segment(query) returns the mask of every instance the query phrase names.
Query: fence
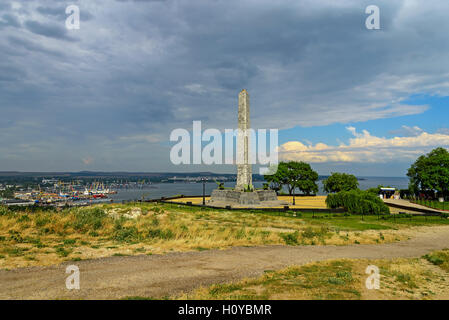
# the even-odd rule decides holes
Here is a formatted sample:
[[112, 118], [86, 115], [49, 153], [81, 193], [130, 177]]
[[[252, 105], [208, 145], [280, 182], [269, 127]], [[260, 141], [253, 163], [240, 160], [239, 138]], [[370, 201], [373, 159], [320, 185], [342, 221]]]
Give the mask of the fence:
[[445, 202], [438, 202], [440, 201], [421, 199], [417, 198], [415, 199], [411, 199], [410, 202], [421, 205], [438, 210], [449, 211], [449, 202], [443, 201]]

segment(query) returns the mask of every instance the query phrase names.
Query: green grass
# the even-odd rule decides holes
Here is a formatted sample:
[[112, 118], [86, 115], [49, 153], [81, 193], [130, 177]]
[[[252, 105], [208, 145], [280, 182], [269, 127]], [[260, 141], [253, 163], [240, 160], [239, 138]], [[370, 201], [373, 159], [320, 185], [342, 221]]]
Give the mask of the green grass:
[[298, 238], [299, 234], [298, 231], [294, 231], [296, 232], [288, 233], [280, 233], [280, 235], [285, 242], [285, 244], [290, 245], [297, 245], [298, 243]]
[[237, 283], [221, 284], [217, 284], [207, 288], [199, 289], [191, 294], [184, 295], [184, 298], [191, 299], [245, 299], [249, 300], [270, 299], [360, 299], [361, 294], [358, 290], [358, 282], [353, 277], [353, 262], [346, 260], [336, 260], [327, 262], [315, 263], [298, 267], [291, 267], [278, 271], [266, 270], [263, 276], [259, 278], [245, 280]]
[[[129, 252], [133, 254], [145, 253], [149, 251], [158, 254], [175, 251], [218, 249], [234, 246], [251, 246], [277, 244], [296, 245], [304, 245], [329, 244], [344, 245], [355, 243], [379, 243], [403, 240], [392, 236], [393, 231], [384, 232], [385, 236], [361, 232], [367, 230], [395, 230], [415, 226], [449, 224], [449, 220], [438, 217], [428, 217], [403, 215], [387, 216], [349, 215], [341, 213], [320, 213], [288, 211], [232, 210], [224, 210], [184, 206], [179, 204], [130, 203], [122, 205], [103, 204], [90, 207], [58, 210], [37, 211], [31, 214], [25, 208], [18, 212], [5, 208], [7, 215], [0, 215], [0, 253], [7, 257], [2, 261], [9, 267], [23, 264], [25, 255], [22, 248], [32, 249], [34, 254], [54, 254], [48, 259], [39, 258], [38, 263], [30, 263], [26, 265], [41, 265], [66, 261], [77, 248], [85, 246], [95, 249], [107, 248], [120, 250], [109, 251], [108, 255], [118, 252]], [[122, 214], [137, 207], [142, 211], [142, 216], [137, 219], [115, 218], [109, 216], [110, 210]], [[135, 248], [134, 244], [145, 245], [145, 252]], [[89, 258], [87, 253], [80, 250], [80, 258]], [[7, 248], [18, 248], [9, 253]], [[98, 250], [98, 256], [104, 251]]]
[[449, 272], [449, 249], [445, 249], [445, 250], [433, 252], [433, 253], [425, 255], [424, 258], [430, 262], [431, 263], [438, 266], [447, 272]]
[[23, 256], [28, 249], [16, 247], [12, 248], [6, 248], [4, 251], [10, 256], [16, 257], [21, 256]]
[[430, 216], [426, 217], [417, 215], [411, 217], [408, 215], [401, 215], [397, 214], [396, 216], [390, 215], [383, 216], [371, 215], [367, 215], [363, 216], [363, 221], [361, 215], [353, 215], [345, 216], [342, 214], [334, 215], [318, 213], [313, 214], [311, 213], [302, 213], [302, 217], [300, 218], [309, 223], [316, 225], [326, 225], [330, 227], [334, 227], [350, 231], [377, 230], [396, 229], [400, 226], [414, 226], [437, 225], [449, 225], [449, 219], [443, 219], [438, 216]]
[[[288, 211], [281, 211], [277, 210], [269, 211], [247, 210], [233, 210], [232, 213], [239, 214], [250, 214], [270, 216], [280, 216], [295, 219], [301, 219], [309, 223], [316, 225], [324, 225], [350, 231], [377, 230], [397, 229], [400, 226], [415, 226], [438, 225], [449, 225], [449, 219], [443, 219], [437, 216], [428, 216], [428, 217], [417, 215], [412, 216], [411, 220], [409, 215], [349, 215], [341, 213], [320, 213]], [[215, 211], [217, 209], [205, 208], [200, 208], [171, 204], [162, 204], [169, 209], [176, 207], [178, 210], [181, 206], [183, 211], [196, 213], [198, 219], [208, 219], [208, 212]]]
[[73, 250], [67, 249], [66, 249], [63, 247], [60, 246], [55, 248], [55, 252], [60, 256], [63, 257], [67, 257], [72, 251]]

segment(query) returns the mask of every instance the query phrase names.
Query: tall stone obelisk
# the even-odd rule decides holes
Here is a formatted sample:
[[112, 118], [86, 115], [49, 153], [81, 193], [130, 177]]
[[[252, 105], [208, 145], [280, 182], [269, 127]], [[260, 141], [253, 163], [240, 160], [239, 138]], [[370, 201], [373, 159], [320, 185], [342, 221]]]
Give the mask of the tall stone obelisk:
[[238, 125], [237, 150], [237, 177], [236, 190], [242, 191], [249, 186], [252, 188], [252, 168], [249, 160], [250, 136], [250, 113], [249, 94], [244, 88], [239, 94], [238, 115]]
[[[251, 152], [251, 145], [250, 112], [249, 95], [246, 90], [242, 90], [239, 94], [238, 117], [237, 152], [237, 181], [235, 189], [216, 189], [212, 191], [210, 200], [207, 203], [213, 206], [217, 206], [223, 208], [236, 205], [247, 207], [261, 206], [266, 207], [276, 207], [287, 205], [287, 202], [278, 200], [275, 190], [254, 190], [252, 183], [252, 172], [250, 150]], [[245, 192], [249, 186], [252, 192]]]

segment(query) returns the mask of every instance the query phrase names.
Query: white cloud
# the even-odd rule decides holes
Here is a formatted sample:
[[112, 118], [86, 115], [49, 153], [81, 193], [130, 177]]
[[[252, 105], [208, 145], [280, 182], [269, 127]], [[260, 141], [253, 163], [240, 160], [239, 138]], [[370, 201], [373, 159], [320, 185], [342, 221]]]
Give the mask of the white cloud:
[[368, 131], [364, 130], [360, 133], [353, 127], [347, 127], [354, 137], [350, 139], [348, 144], [341, 144], [337, 146], [332, 146], [322, 143], [308, 146], [298, 141], [290, 141], [280, 146], [279, 151], [280, 160], [294, 160], [315, 163], [333, 162], [376, 163], [409, 161], [415, 159], [420, 155], [429, 151], [435, 147], [441, 146], [445, 147], [449, 146], [449, 134], [439, 133], [433, 133], [422, 132], [418, 135], [414, 136], [402, 137], [396, 136], [392, 138], [378, 137], [371, 135]]
[[[422, 133], [425, 132], [420, 127], [416, 126], [411, 127], [404, 125], [398, 130], [394, 130], [390, 131], [390, 134], [408, 137], [414, 137], [418, 136]], [[442, 132], [438, 132], [436, 133], [440, 133]]]

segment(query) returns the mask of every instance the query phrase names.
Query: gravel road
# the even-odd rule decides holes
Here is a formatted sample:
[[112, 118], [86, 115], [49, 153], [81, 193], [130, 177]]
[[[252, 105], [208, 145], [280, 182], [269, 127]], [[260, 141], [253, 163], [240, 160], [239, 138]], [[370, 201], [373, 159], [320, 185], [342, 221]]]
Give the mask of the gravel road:
[[[199, 252], [171, 253], [166, 255], [113, 257], [75, 262], [49, 267], [34, 267], [0, 271], [0, 299], [117, 299], [130, 296], [161, 297], [191, 290], [201, 286], [237, 280], [248, 277], [255, 277], [263, 274], [264, 270], [275, 270], [291, 265], [299, 265], [314, 261], [341, 258], [361, 258], [370, 259], [408, 257], [418, 257], [434, 250], [449, 248], [449, 226], [427, 227], [418, 232], [409, 240], [390, 244], [372, 245], [328, 246], [283, 246], [237, 247], [226, 250], [212, 250]], [[80, 290], [67, 290], [65, 283], [67, 276], [66, 267], [71, 264], [78, 265], [80, 272]]]

